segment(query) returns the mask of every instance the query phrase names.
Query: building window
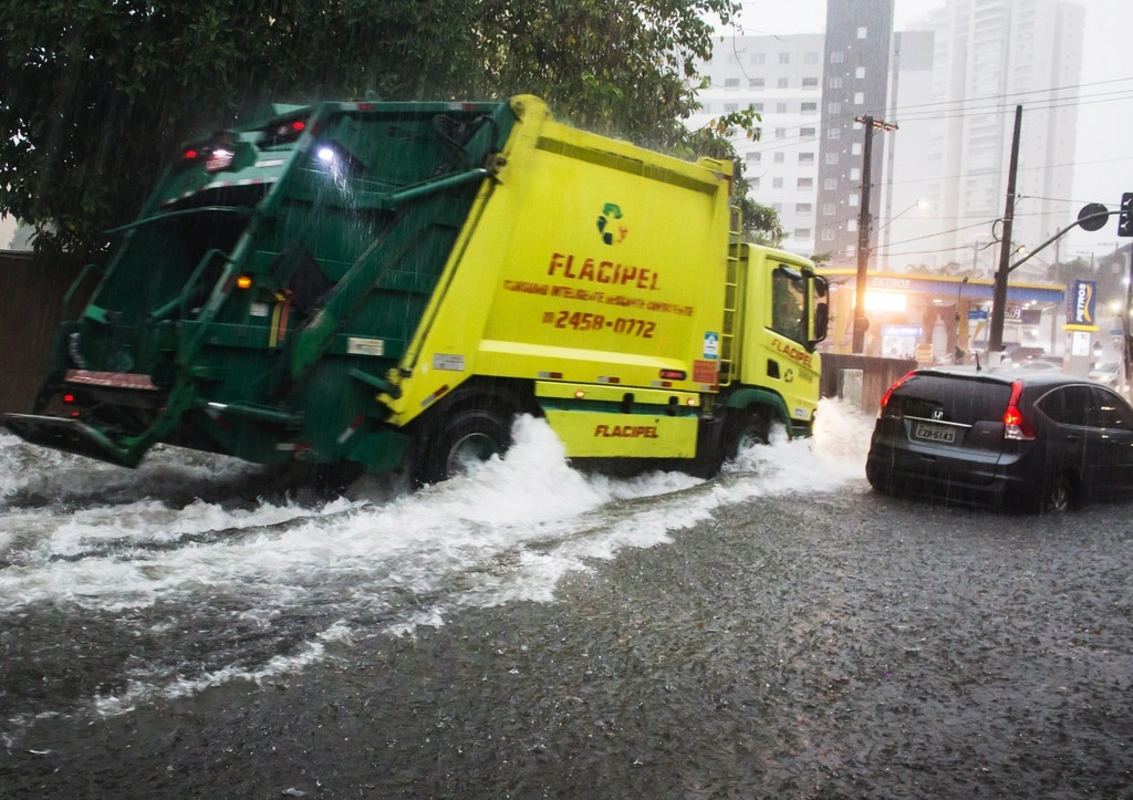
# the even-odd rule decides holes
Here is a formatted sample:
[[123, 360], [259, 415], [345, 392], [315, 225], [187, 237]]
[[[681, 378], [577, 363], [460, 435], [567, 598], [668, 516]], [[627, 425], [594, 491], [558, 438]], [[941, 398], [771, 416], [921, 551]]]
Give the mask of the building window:
[[781, 203], [772, 203], [771, 206], [772, 208], [777, 214], [782, 212], [783, 208]]
[[859, 142], [854, 142], [851, 147], [851, 154], [856, 156], [862, 154], [862, 144]]
[[822, 212], [824, 216], [834, 216], [836, 213], [836, 204], [832, 203], [824, 203], [822, 207]]
[[772, 179], [772, 189], [783, 189], [783, 177], [777, 177]]
[[866, 68], [863, 66], [858, 66], [855, 70], [855, 79], [864, 79], [866, 75]]
[[755, 177], [749, 180], [750, 186], [754, 189], [760, 189], [760, 177]]
[[774, 156], [774, 163], [779, 164], [785, 163], [785, 154], [782, 152], [777, 152], [773, 154]]
[[809, 177], [802, 177], [797, 179], [797, 189], [812, 189], [814, 185], [814, 179]]
[[841, 51], [835, 51], [831, 53], [830, 59], [830, 63], [839, 64], [844, 62], [845, 57], [845, 53]]
[[813, 139], [816, 134], [815, 128], [811, 127], [804, 127], [800, 129], [800, 138], [805, 140], [806, 139]]
[[802, 152], [798, 154], [798, 163], [801, 165], [813, 165], [815, 162], [815, 154], [812, 152]]
[[865, 39], [867, 36], [867, 28], [864, 26], [859, 26], [857, 29], [857, 39]]
[[803, 89], [818, 89], [818, 77], [804, 77], [801, 81], [801, 85]]
[[842, 77], [838, 76], [834, 76], [829, 79], [829, 88], [834, 89], [839, 89], [843, 87], [843, 81]]
[[789, 78], [785, 77], [782, 77], [777, 79], [777, 88], [781, 89], [785, 89], [789, 88]]
[[801, 102], [800, 110], [802, 114], [812, 114], [817, 113], [817, 102]]
[[740, 84], [740, 78], [726, 78], [724, 82], [724, 88], [738, 88]]
[[774, 133], [775, 138], [781, 139], [786, 137], [786, 128], [780, 127], [779, 128], [775, 128]]
[[754, 111], [761, 114], [764, 110], [764, 103], [753, 103], [751, 105]]
[[778, 64], [790, 64], [790, 52], [780, 52], [778, 55]]
[[864, 92], [855, 92], [853, 101], [856, 105], [860, 105], [864, 104]]
[[761, 89], [765, 87], [765, 79], [760, 77], [761, 78], [753, 78], [749, 79], [749, 88], [754, 89]]
[[766, 62], [766, 54], [761, 52], [757, 52], [752, 55], [752, 64], [757, 65], [764, 65]]
[[806, 52], [804, 55], [804, 64], [817, 64], [819, 61], [819, 54], [816, 50], [811, 52]]
[[847, 221], [847, 232], [857, 232], [858, 228], [858, 221], [852, 218]]
[[838, 178], [825, 178], [823, 185], [824, 190], [836, 190], [838, 187]]
[[739, 108], [739, 103], [724, 103], [724, 109], [725, 113], [737, 112]]
[[795, 228], [793, 236], [797, 239], [810, 239], [812, 235], [811, 228]]
[[853, 181], [860, 181], [861, 177], [861, 168], [855, 167], [850, 169], [849, 179]]
[[776, 105], [776, 113], [787, 113], [788, 109], [788, 104], [785, 102], [778, 102]]
[[828, 165], [837, 165], [839, 162], [839, 154], [836, 152], [828, 152], [825, 157], [825, 163]]
[[835, 238], [835, 229], [828, 227], [822, 230], [821, 237], [823, 241], [833, 241]]
[[761, 163], [761, 152], [750, 152], [746, 154], [745, 159], [747, 163]]
[[837, 115], [841, 113], [841, 103], [833, 101], [828, 103], [828, 113], [831, 115]]
[[803, 214], [811, 214], [813, 211], [813, 207], [811, 203], [796, 203], [796, 213]]
[[852, 194], [848, 196], [848, 205], [852, 207], [857, 207], [859, 202], [859, 194]]
[[828, 129], [827, 134], [827, 139], [837, 139], [841, 138], [842, 129], [836, 126]]

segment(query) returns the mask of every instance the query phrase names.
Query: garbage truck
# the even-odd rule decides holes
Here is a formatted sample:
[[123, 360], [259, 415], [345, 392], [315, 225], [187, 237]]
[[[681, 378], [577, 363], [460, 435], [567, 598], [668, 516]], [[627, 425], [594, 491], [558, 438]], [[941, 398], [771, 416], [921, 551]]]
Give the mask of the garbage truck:
[[89, 303], [55, 335], [48, 377], [27, 413], [4, 415], [7, 428], [29, 442], [134, 468], [156, 443], [224, 454], [263, 464], [301, 464], [410, 475], [417, 484], [435, 483], [507, 449], [515, 416], [544, 417], [572, 460], [661, 466], [708, 474], [779, 424], [793, 437], [811, 433], [819, 397], [820, 358], [816, 348], [828, 328], [827, 282], [804, 257], [740, 241], [734, 206], [732, 162], [725, 160], [686, 161], [559, 123], [540, 98], [519, 96], [496, 102], [325, 102], [304, 106], [274, 106], [266, 118], [190, 140], [176, 153], [135, 221], [113, 232], [116, 241], [105, 264], [85, 267], [68, 294], [89, 292]]

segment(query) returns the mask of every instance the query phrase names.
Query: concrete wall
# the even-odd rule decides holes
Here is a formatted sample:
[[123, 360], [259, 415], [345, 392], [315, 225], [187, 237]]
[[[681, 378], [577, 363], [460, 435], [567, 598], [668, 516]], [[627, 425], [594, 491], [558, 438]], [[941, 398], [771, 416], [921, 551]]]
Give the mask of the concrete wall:
[[[0, 412], [25, 412], [47, 374], [52, 339], [62, 319], [61, 299], [79, 273], [78, 267], [57, 265], [36, 257], [30, 252], [0, 250]], [[77, 298], [71, 312], [72, 319], [77, 314], [82, 298]], [[95, 282], [92, 278], [86, 289], [91, 290]]]
[[822, 354], [822, 378], [821, 393], [823, 397], [841, 397], [848, 400], [856, 400], [861, 410], [867, 414], [875, 414], [881, 397], [891, 384], [917, 366], [914, 360], [891, 359], [845, 354]]

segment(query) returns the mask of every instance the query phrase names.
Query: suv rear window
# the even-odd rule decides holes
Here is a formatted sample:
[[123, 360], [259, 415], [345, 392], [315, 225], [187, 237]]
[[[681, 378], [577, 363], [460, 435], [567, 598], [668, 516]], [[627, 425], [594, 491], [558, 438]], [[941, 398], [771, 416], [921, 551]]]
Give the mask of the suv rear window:
[[1012, 385], [1001, 382], [954, 376], [930, 375], [913, 375], [894, 391], [886, 408], [886, 412], [929, 419], [936, 419], [970, 425], [982, 420], [997, 420], [1001, 418], [1011, 397]]

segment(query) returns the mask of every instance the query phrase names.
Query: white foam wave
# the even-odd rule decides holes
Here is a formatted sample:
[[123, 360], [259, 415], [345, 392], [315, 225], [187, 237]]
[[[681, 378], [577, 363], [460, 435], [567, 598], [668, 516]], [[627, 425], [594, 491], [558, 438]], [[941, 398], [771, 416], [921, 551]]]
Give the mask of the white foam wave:
[[[118, 505], [102, 504], [70, 511], [57, 506], [0, 509], [0, 593], [0, 615], [38, 606], [113, 614], [135, 613], [160, 603], [191, 616], [200, 603], [223, 597], [249, 614], [275, 618], [294, 609], [326, 619], [369, 619], [391, 634], [412, 633], [418, 625], [439, 625], [460, 608], [493, 606], [518, 600], [552, 601], [562, 576], [628, 549], [663, 545], [674, 533], [710, 518], [715, 508], [773, 494], [828, 491], [860, 477], [873, 421], [835, 401], [822, 401], [815, 438], [788, 442], [783, 435], [744, 454], [714, 481], [704, 482], [679, 473], [657, 472], [626, 480], [583, 474], [569, 467], [561, 444], [543, 421], [525, 418], [516, 423], [515, 445], [504, 459], [495, 459], [463, 477], [390, 500], [355, 491], [351, 497], [312, 507], [262, 501], [238, 510], [202, 500], [174, 507], [162, 501], [161, 486], [220, 480], [245, 468], [235, 461], [178, 462], [180, 450], [162, 455], [142, 473], [130, 473], [62, 455], [55, 480], [115, 483], [133, 474], [146, 483], [146, 492]], [[273, 674], [324, 657], [317, 637], [278, 662], [206, 671], [183, 680], [144, 676], [120, 697], [103, 699], [103, 709], [126, 708], [148, 693], [190, 691], [237, 677]], [[8, 436], [0, 437], [0, 492], [27, 482], [13, 471], [27, 465], [26, 446]]]

